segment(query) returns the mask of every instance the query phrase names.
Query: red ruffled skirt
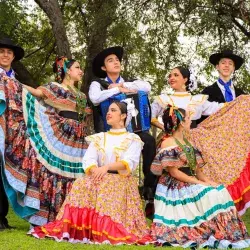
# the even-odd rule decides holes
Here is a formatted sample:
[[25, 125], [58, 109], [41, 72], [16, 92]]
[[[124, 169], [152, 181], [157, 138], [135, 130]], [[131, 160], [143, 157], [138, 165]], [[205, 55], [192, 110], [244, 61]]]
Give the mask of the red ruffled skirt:
[[92, 178], [88, 176], [83, 177], [76, 180], [59, 213], [56, 220], [45, 225], [33, 228], [29, 233], [38, 238], [51, 237], [58, 241], [66, 240], [73, 243], [79, 242], [86, 243], [127, 244], [146, 244], [152, 242], [150, 234], [142, 208], [142, 205], [139, 194], [136, 179], [131, 176], [126, 177], [115, 174], [106, 174], [100, 182], [94, 182]]

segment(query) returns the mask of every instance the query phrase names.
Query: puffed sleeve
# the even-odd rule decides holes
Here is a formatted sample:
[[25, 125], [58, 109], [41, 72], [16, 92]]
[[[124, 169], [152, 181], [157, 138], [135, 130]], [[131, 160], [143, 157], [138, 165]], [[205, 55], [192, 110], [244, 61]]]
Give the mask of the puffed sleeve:
[[179, 156], [179, 152], [178, 152], [173, 148], [171, 149], [164, 149], [159, 152], [156, 156], [151, 166], [151, 172], [156, 175], [161, 175], [164, 169], [165, 170], [167, 171], [167, 167], [179, 167], [183, 166], [183, 162], [180, 160]]
[[152, 104], [151, 105], [151, 111], [152, 117], [151, 122], [159, 121], [157, 120], [158, 116], [162, 115], [164, 110], [161, 106], [157, 100], [154, 100]]
[[85, 173], [88, 174], [90, 169], [93, 167], [98, 167], [98, 156], [97, 149], [95, 145], [95, 142], [91, 142], [87, 150], [84, 155], [82, 162], [83, 166], [82, 164]]
[[160, 158], [161, 164], [163, 168], [167, 170], [167, 167], [181, 167], [183, 166], [183, 162], [180, 160], [179, 156], [179, 152], [174, 149], [176, 148], [171, 148], [173, 149], [167, 149], [162, 152]]
[[224, 105], [224, 103], [213, 102], [205, 101], [203, 105], [202, 106], [202, 115], [204, 115], [208, 116], [213, 114], [223, 107]]
[[126, 169], [118, 171], [120, 175], [122, 175], [126, 176], [133, 172], [133, 170], [135, 170], [139, 163], [140, 159], [141, 152], [143, 147], [143, 143], [139, 137], [140, 136], [135, 135], [126, 151], [123, 153], [120, 159], [120, 160], [124, 165], [126, 168]]
[[158, 175], [158, 176], [162, 175], [163, 169], [162, 164], [161, 166], [161, 162], [159, 158], [159, 154], [157, 154], [154, 159], [150, 169], [151, 169], [151, 171], [154, 175]]
[[89, 136], [85, 138], [89, 146], [87, 150], [84, 155], [82, 162], [85, 173], [88, 174], [90, 169], [93, 167], [98, 167], [98, 149], [100, 149], [104, 134], [103, 132]]

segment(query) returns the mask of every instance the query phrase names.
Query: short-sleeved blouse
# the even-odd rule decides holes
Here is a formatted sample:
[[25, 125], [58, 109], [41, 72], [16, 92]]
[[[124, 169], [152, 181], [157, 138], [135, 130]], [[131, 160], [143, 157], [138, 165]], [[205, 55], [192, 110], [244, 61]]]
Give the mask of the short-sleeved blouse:
[[[173, 147], [169, 147], [160, 149], [155, 158], [151, 166], [151, 171], [156, 175], [161, 175], [165, 169], [166, 172], [167, 171], [167, 167], [188, 168], [189, 168], [188, 163], [188, 161], [184, 151], [178, 146], [171, 146]], [[197, 167], [201, 167], [205, 165], [205, 163], [200, 152], [195, 148], [194, 147], [194, 152], [196, 157], [196, 161]]]

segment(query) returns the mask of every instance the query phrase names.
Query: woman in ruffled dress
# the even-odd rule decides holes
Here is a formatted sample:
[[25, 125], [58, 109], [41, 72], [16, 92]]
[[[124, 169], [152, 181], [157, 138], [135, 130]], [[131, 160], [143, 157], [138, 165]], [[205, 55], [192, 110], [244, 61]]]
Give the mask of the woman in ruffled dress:
[[69, 60], [64, 57], [59, 57], [54, 64], [54, 70], [57, 76], [57, 82], [52, 82], [41, 86], [36, 89], [23, 85], [16, 80], [9, 78], [4, 75], [0, 75], [0, 87], [1, 93], [6, 97], [6, 110], [1, 119], [1, 126], [6, 133], [1, 136], [5, 137], [5, 166], [3, 178], [5, 190], [15, 212], [21, 217], [36, 225], [42, 225], [50, 221], [54, 220], [64, 200], [66, 195], [70, 190], [75, 179], [84, 175], [81, 160], [88, 146], [86, 140], [88, 115], [91, 111], [86, 104], [86, 96], [74, 87], [74, 83], [81, 80], [83, 73], [78, 62], [74, 60]]
[[225, 248], [229, 247], [238, 248], [245, 248], [250, 246], [250, 238], [243, 222], [240, 218], [235, 207], [232, 199], [226, 188], [207, 178], [202, 169], [205, 164], [200, 153], [184, 135], [189, 132], [191, 122], [189, 113], [175, 107], [169, 105], [165, 110], [163, 114], [164, 130], [169, 136], [161, 143], [161, 147], [151, 167], [153, 173], [160, 176], [155, 197], [155, 212], [153, 222], [151, 227], [153, 239], [157, 241], [159, 245], [171, 246], [194, 247]]
[[[208, 96], [203, 94], [193, 95], [187, 91], [194, 88], [195, 82], [194, 77], [187, 68], [177, 67], [170, 72], [169, 79], [170, 86], [175, 90], [174, 95], [167, 95], [163, 94], [156, 97], [152, 105], [152, 124], [156, 126], [164, 131], [164, 124], [158, 121], [158, 116], [162, 116], [166, 106], [171, 105], [189, 111], [192, 120], [191, 127], [191, 137], [197, 148], [202, 152], [203, 156], [207, 163], [203, 169], [204, 173], [211, 179], [226, 186], [235, 203], [237, 209], [240, 215], [244, 214], [248, 207], [250, 207], [250, 135], [249, 131], [250, 103], [250, 95], [242, 95], [238, 97], [233, 101], [228, 103], [207, 102]], [[196, 121], [203, 115], [211, 115], [206, 119], [196, 128]], [[159, 137], [161, 142], [164, 132]]]
[[174, 91], [174, 93], [170, 95], [168, 94], [162, 94], [154, 98], [154, 101], [151, 106], [152, 112], [152, 117], [151, 124], [159, 128], [164, 131], [164, 125], [158, 121], [158, 117], [163, 115], [163, 113], [168, 104], [185, 110], [189, 110], [191, 117], [192, 123], [192, 127], [196, 127], [196, 120], [200, 119], [202, 115], [210, 115], [214, 113], [224, 106], [224, 103], [211, 102], [207, 101], [208, 97], [209, 96], [201, 94], [193, 95], [189, 92], [196, 88], [196, 81], [192, 72], [187, 68], [181, 67], [183, 66], [179, 66], [172, 69], [168, 77], [168, 81], [171, 87]]
[[133, 173], [138, 165], [143, 144], [140, 138], [136, 134], [127, 132], [125, 126], [130, 123], [132, 111], [136, 107], [127, 100], [127, 105], [123, 102], [115, 102], [110, 105], [107, 115], [107, 122], [111, 127], [110, 131], [99, 133], [86, 138], [91, 142], [83, 158], [83, 166], [86, 176], [77, 179], [74, 183], [71, 191], [67, 197], [55, 221], [41, 227], [35, 227], [29, 233], [38, 238], [51, 237], [58, 241], [67, 240], [70, 242], [119, 244], [145, 244], [151, 240], [145, 217], [143, 213], [142, 204], [138, 190], [138, 186], [136, 178]]

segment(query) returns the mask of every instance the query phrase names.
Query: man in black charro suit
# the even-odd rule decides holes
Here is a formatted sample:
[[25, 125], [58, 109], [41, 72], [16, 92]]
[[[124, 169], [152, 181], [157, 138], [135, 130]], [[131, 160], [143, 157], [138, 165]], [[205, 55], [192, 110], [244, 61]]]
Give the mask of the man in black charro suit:
[[[214, 83], [210, 86], [206, 87], [202, 92], [202, 94], [208, 95], [208, 101], [213, 101], [221, 103], [229, 102], [233, 100], [237, 97], [244, 93], [242, 90], [234, 86], [233, 82], [231, 77], [235, 70], [237, 70], [241, 67], [244, 62], [243, 58], [235, 54], [230, 50], [223, 50], [222, 52], [216, 53], [211, 55], [209, 59], [210, 63], [211, 63], [215, 66], [219, 73], [219, 79]], [[196, 122], [199, 123], [204, 120], [208, 116], [201, 116], [203, 117]]]

